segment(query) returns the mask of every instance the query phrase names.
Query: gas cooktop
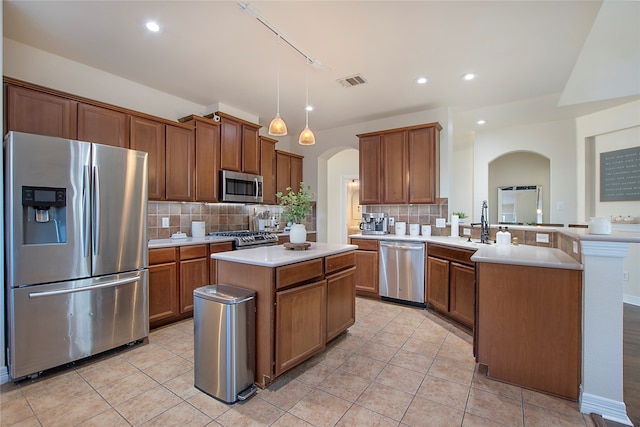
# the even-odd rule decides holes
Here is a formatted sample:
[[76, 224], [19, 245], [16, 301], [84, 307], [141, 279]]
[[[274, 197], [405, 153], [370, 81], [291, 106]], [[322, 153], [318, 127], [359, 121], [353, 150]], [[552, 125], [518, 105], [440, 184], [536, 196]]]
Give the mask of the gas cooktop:
[[211, 232], [207, 233], [211, 236], [232, 237], [234, 238], [234, 249], [245, 249], [265, 245], [273, 245], [277, 244], [278, 238], [276, 234], [266, 231], [258, 231], [240, 230], [238, 231], [233, 231]]

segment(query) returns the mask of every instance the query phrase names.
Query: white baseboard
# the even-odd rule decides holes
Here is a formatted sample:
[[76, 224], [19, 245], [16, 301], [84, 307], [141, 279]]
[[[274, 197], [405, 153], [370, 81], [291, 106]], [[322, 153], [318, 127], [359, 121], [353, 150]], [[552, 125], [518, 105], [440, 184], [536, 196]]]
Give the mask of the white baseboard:
[[629, 304], [636, 306], [640, 306], [640, 296], [637, 296], [625, 294], [623, 296], [623, 302]]
[[580, 397], [580, 412], [588, 414], [593, 413], [599, 414], [604, 418], [615, 422], [631, 426], [634, 426], [627, 415], [625, 403], [586, 393], [582, 393]]
[[7, 366], [0, 366], [0, 384], [3, 384], [8, 382], [9, 380], [9, 378]]

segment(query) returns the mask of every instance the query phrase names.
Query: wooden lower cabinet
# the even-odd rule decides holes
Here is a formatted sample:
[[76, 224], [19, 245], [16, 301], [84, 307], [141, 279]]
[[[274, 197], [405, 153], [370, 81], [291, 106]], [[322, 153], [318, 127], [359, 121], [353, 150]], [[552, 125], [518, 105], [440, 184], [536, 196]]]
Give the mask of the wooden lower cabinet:
[[169, 320], [179, 315], [179, 305], [177, 292], [178, 276], [177, 248], [172, 247], [170, 248], [149, 249], [149, 320], [151, 328], [159, 324], [168, 323]]
[[327, 342], [339, 335], [355, 323], [355, 280], [354, 276], [356, 269], [354, 266], [349, 269], [339, 273], [327, 276], [327, 292], [326, 337]]
[[427, 266], [426, 301], [436, 310], [467, 327], [473, 329], [475, 321], [475, 267], [470, 258], [475, 251], [454, 248], [449, 246], [443, 246], [428, 244], [427, 249], [428, 254], [426, 262]]
[[379, 262], [378, 245], [379, 241], [375, 239], [363, 239], [351, 238], [351, 244], [358, 245], [359, 249], [355, 251], [355, 260], [356, 270], [354, 274], [354, 281], [356, 294], [360, 296], [365, 296], [379, 298]]
[[309, 284], [297, 287], [276, 293], [276, 322], [275, 326], [276, 336], [275, 359], [276, 359], [275, 374], [278, 376], [324, 348], [326, 340], [326, 279]]
[[180, 262], [180, 310], [182, 313], [194, 310], [193, 309], [194, 299], [193, 293], [195, 289], [209, 284], [208, 275], [208, 258], [200, 258]]
[[478, 263], [478, 313], [475, 337], [477, 362], [487, 366], [490, 378], [574, 400], [578, 399], [581, 380], [582, 312], [582, 271], [506, 264]]

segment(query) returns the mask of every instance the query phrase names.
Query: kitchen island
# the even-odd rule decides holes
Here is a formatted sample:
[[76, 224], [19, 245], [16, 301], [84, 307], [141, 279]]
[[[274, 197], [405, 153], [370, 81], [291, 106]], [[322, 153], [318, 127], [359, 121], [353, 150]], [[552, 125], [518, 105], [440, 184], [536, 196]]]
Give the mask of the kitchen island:
[[313, 242], [307, 250], [288, 250], [282, 245], [211, 254], [211, 258], [216, 261], [216, 277], [211, 277], [211, 282], [238, 286], [256, 291], [256, 355], [255, 384], [264, 388], [285, 372], [306, 360], [324, 348], [326, 343], [342, 333], [355, 322], [355, 290], [354, 281], [356, 245], [330, 244]]

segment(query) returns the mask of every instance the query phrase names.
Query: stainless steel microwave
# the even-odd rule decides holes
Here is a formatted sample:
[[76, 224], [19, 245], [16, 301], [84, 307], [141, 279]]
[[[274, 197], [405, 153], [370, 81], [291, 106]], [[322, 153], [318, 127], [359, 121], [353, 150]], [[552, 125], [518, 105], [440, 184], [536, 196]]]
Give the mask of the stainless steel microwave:
[[228, 202], [253, 203], [263, 203], [263, 176], [222, 170], [221, 173], [221, 202]]

